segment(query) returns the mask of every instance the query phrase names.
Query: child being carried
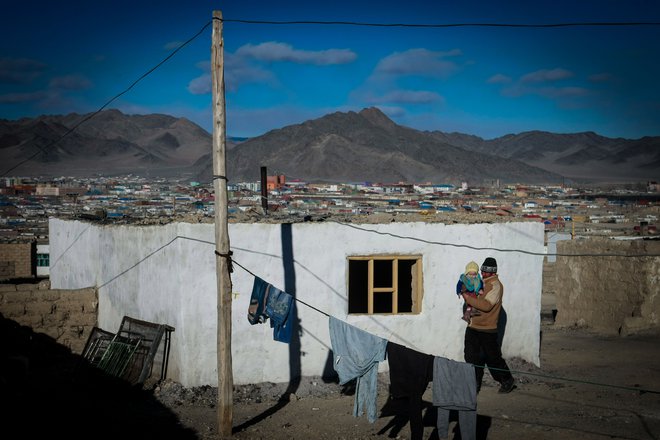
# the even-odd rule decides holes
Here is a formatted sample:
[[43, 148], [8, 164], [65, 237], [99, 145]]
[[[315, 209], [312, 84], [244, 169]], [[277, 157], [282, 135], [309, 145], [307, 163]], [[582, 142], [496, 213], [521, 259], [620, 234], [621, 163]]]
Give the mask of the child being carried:
[[[459, 297], [463, 293], [476, 297], [483, 294], [483, 281], [479, 273], [479, 267], [477, 263], [471, 260], [465, 267], [465, 272], [460, 277], [456, 287], [456, 293]], [[469, 323], [471, 316], [481, 314], [478, 310], [474, 309], [466, 303], [464, 303], [462, 319]]]

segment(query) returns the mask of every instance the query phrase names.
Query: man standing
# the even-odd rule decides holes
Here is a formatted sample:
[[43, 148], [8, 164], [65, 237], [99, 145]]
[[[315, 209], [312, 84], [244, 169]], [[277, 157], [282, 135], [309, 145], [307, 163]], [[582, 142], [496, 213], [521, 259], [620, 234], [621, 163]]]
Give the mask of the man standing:
[[[506, 363], [502, 357], [501, 350], [498, 340], [498, 321], [502, 305], [503, 291], [503, 286], [497, 275], [497, 262], [493, 257], [487, 257], [480, 268], [484, 284], [484, 294], [478, 297], [462, 294], [465, 301], [480, 312], [472, 316], [465, 333], [464, 350], [465, 362], [474, 364], [478, 392], [481, 387], [485, 366], [489, 366], [490, 375], [501, 385], [498, 393], [510, 393], [515, 387], [513, 377]], [[483, 361], [485, 355], [485, 365]]]

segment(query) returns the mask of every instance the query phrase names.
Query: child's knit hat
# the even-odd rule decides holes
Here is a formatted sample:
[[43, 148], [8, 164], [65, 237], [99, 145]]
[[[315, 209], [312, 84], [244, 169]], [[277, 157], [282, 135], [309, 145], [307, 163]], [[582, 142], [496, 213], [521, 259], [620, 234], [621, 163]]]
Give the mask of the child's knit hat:
[[463, 273], [467, 274], [471, 272], [474, 272], [479, 273], [479, 266], [476, 262], [472, 261], [471, 261], [466, 265], [465, 270], [465, 272]]

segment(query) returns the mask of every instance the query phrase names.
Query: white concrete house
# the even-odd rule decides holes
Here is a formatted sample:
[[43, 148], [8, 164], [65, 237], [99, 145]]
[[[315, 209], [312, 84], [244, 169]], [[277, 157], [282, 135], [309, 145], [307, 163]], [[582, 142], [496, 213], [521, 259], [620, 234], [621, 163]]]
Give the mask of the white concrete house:
[[[539, 365], [541, 291], [544, 244], [544, 224], [534, 222], [458, 225], [430, 223], [344, 224], [335, 222], [286, 224], [229, 224], [230, 245], [233, 252], [232, 363], [235, 383], [286, 382], [291, 378], [290, 366], [297, 363], [301, 376], [319, 376], [323, 372], [331, 347], [326, 313], [386, 339], [422, 352], [462, 361], [465, 322], [460, 319], [462, 304], [455, 293], [456, 281], [470, 260], [480, 263], [488, 256], [496, 257], [504, 290], [503, 305], [508, 317], [502, 350], [505, 358], [517, 357]], [[168, 377], [188, 387], [206, 385], [217, 386], [217, 297], [213, 224], [174, 223], [163, 226], [104, 226], [67, 220], [50, 219], [50, 272], [52, 288], [71, 289], [93, 286], [99, 287], [99, 327], [112, 331], [118, 328], [123, 315], [173, 326]], [[274, 341], [269, 323], [251, 325], [246, 317], [255, 275], [321, 311], [296, 303], [301, 330], [299, 355], [293, 360], [289, 344]], [[374, 314], [369, 314], [369, 294], [373, 299]], [[387, 362], [380, 362], [380, 371], [387, 371]], [[367, 270], [373, 260], [373, 275]]]

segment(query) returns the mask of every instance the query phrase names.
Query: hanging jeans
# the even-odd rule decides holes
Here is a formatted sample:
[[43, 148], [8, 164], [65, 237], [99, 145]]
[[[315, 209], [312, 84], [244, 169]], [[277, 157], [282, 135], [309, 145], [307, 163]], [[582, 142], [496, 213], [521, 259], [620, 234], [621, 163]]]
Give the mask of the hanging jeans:
[[285, 343], [290, 343], [292, 335], [292, 331], [295, 324], [296, 314], [295, 302], [293, 296], [272, 286], [270, 286], [266, 309], [266, 314], [270, 317], [273, 330], [273, 339]]
[[421, 440], [423, 436], [422, 398], [432, 377], [433, 369], [433, 356], [425, 354], [395, 343], [387, 342], [387, 355], [390, 373], [390, 392], [393, 398], [408, 398], [408, 411], [411, 434], [411, 440]]

